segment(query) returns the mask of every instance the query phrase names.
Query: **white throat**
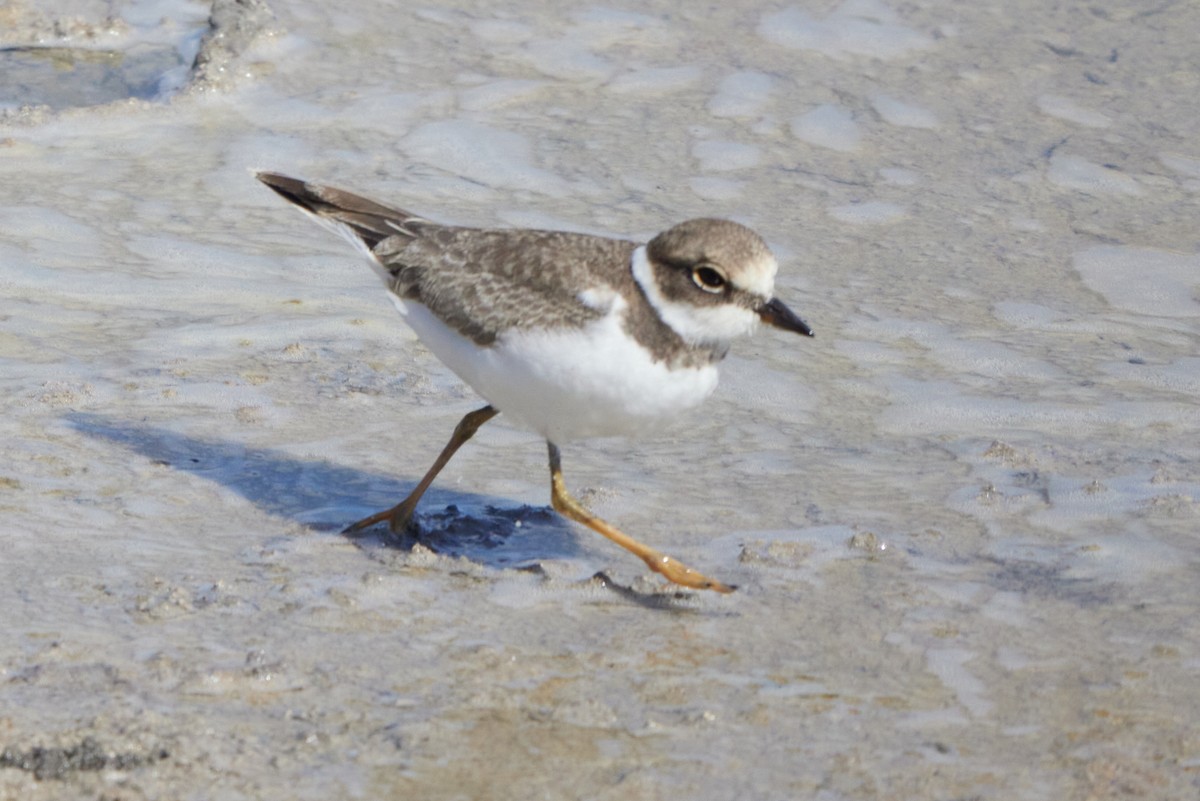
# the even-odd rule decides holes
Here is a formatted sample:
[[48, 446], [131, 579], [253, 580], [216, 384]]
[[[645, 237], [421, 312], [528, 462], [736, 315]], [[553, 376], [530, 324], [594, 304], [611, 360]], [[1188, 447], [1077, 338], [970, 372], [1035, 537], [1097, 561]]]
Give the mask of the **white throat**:
[[758, 316], [750, 310], [732, 303], [708, 306], [700, 306], [670, 300], [664, 297], [658, 285], [644, 246], [639, 246], [634, 252], [631, 259], [631, 271], [634, 278], [661, 319], [689, 345], [716, 345], [727, 346], [732, 339], [751, 333], [759, 322]]

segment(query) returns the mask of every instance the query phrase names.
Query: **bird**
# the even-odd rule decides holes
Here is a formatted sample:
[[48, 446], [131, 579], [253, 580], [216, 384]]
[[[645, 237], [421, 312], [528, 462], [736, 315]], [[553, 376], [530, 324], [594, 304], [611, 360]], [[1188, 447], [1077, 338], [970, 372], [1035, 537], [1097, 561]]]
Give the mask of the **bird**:
[[323, 225], [333, 228], [363, 253], [383, 281], [396, 308], [427, 348], [487, 402], [462, 417], [439, 456], [406, 498], [394, 506], [350, 524], [343, 533], [355, 534], [385, 521], [397, 535], [408, 528], [422, 496], [459, 448], [498, 413], [546, 440], [551, 480], [551, 505], [558, 513], [595, 531], [641, 558], [649, 568], [679, 586], [728, 593], [735, 589], [643, 543], [587, 510], [567, 489], [562, 472], [561, 444], [585, 438], [650, 433], [704, 401], [717, 386], [718, 366], [734, 340], [751, 333], [761, 323], [803, 336], [815, 336], [810, 326], [773, 293], [778, 262], [763, 239], [750, 228], [725, 218], [695, 218], [676, 224], [646, 242], [555, 230], [467, 227], [442, 224], [341, 189], [265, 171], [254, 173], [259, 181]]

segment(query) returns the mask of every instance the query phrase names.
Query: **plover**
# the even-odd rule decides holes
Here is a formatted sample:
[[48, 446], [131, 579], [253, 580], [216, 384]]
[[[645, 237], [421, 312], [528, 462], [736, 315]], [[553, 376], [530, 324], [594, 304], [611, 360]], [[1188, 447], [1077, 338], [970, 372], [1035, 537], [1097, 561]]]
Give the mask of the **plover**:
[[257, 179], [322, 223], [333, 227], [363, 251], [386, 285], [399, 312], [431, 351], [488, 402], [463, 417], [436, 461], [409, 495], [395, 506], [349, 525], [346, 534], [386, 521], [396, 534], [407, 528], [419, 500], [456, 451], [498, 413], [541, 435], [548, 443], [552, 507], [560, 513], [595, 530], [640, 557], [650, 568], [679, 585], [728, 593], [733, 589], [630, 537], [584, 508], [565, 488], [559, 445], [579, 438], [646, 433], [702, 402], [716, 388], [719, 365], [734, 338], [751, 333], [759, 322], [812, 337], [811, 328], [773, 294], [777, 262], [763, 240], [747, 227], [724, 219], [694, 219], [675, 225], [642, 245], [637, 242], [569, 232], [514, 229], [482, 229], [443, 225], [348, 192], [264, 171]]

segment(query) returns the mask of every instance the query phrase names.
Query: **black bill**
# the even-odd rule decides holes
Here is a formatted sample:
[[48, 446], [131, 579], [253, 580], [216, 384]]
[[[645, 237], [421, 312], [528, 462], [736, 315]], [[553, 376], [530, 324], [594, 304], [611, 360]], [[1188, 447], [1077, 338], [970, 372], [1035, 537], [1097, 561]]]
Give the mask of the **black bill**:
[[775, 327], [812, 337], [814, 333], [807, 323], [798, 316], [780, 300], [775, 298], [760, 306], [757, 311], [762, 321]]

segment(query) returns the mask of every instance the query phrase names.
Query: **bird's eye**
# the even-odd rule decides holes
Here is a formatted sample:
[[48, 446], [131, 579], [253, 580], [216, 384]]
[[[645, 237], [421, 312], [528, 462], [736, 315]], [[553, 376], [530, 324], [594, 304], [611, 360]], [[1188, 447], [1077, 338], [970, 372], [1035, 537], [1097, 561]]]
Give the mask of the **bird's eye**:
[[726, 278], [722, 272], [710, 265], [705, 264], [694, 268], [692, 272], [692, 278], [695, 284], [701, 289], [707, 292], [714, 293], [718, 293], [722, 291], [727, 282]]

